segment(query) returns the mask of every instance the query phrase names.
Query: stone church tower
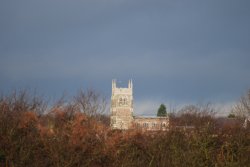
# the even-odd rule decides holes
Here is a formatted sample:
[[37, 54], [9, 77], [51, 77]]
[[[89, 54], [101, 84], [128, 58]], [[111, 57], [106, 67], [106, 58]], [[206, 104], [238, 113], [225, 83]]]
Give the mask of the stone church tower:
[[114, 129], [130, 129], [132, 125], [133, 121], [133, 87], [132, 80], [129, 80], [128, 84], [128, 88], [120, 88], [116, 86], [116, 80], [112, 80], [112, 87], [111, 106], [111, 128]]

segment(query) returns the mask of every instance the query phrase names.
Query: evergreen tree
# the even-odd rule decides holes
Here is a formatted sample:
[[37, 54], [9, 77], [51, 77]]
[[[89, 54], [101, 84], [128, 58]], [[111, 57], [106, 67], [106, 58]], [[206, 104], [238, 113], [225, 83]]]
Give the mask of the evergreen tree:
[[228, 118], [236, 118], [235, 114], [231, 113], [228, 115]]
[[167, 115], [166, 106], [163, 104], [161, 104], [158, 110], [157, 115], [158, 117], [162, 116], [166, 116]]

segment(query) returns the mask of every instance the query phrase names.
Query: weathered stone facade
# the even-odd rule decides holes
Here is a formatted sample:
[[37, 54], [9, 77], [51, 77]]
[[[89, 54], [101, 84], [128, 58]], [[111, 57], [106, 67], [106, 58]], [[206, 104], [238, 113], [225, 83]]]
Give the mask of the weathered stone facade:
[[134, 120], [133, 125], [134, 123], [134, 128], [145, 130], [156, 131], [160, 130], [164, 131], [168, 129], [169, 125], [169, 121], [168, 117], [135, 117]]
[[132, 125], [133, 119], [133, 88], [132, 81], [129, 81], [128, 88], [120, 88], [116, 87], [116, 81], [114, 80], [112, 80], [112, 87], [111, 106], [111, 127], [114, 129], [130, 129]]
[[120, 129], [125, 130], [135, 128], [139, 129], [155, 131], [160, 130], [167, 130], [169, 126], [169, 118], [167, 117], [137, 117], [133, 116], [133, 87], [132, 80], [130, 80], [128, 84], [128, 88], [118, 88], [116, 85], [116, 81], [112, 79], [112, 86], [111, 107], [111, 128], [114, 129]]

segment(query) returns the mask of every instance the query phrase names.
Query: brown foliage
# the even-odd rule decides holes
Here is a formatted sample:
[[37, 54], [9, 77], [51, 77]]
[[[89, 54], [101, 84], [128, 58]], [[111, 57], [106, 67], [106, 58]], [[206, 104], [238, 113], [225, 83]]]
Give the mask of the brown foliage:
[[[58, 166], [58, 167], [65, 166], [72, 167], [83, 166], [98, 167], [107, 166], [114, 167], [121, 166], [126, 167], [135, 166], [155, 166], [164, 167], [169, 166], [174, 167], [197, 166], [249, 166], [250, 161], [250, 134], [249, 129], [244, 129], [230, 122], [222, 123], [213, 117], [211, 108], [205, 107], [189, 106], [185, 108], [177, 115], [172, 115], [172, 121], [175, 119], [179, 126], [195, 126], [195, 128], [188, 131], [172, 128], [164, 132], [143, 132], [135, 130], [124, 131], [116, 130], [111, 130], [108, 125], [101, 120], [102, 115], [96, 117], [81, 110], [77, 111], [76, 102], [58, 103], [47, 110], [47, 114], [39, 114], [38, 110], [30, 106], [29, 100], [21, 100], [17, 98], [14, 103], [12, 97], [2, 97], [0, 100], [0, 166]], [[104, 115], [103, 119], [108, 119]]]

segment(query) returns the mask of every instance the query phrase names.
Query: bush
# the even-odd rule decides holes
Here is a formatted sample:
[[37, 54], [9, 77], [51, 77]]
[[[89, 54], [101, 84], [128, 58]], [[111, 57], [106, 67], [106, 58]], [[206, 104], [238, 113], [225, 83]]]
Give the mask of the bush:
[[[250, 136], [249, 129], [244, 129], [239, 126], [222, 126], [216, 125], [216, 119], [212, 116], [208, 114], [211, 110], [201, 110], [205, 108], [190, 107], [185, 108], [185, 112], [173, 118], [182, 125], [195, 125], [195, 128], [189, 130], [172, 128], [164, 132], [143, 132], [135, 130], [122, 131], [109, 129], [108, 117], [97, 112], [95, 103], [91, 103], [90, 106], [83, 108], [79, 111], [79, 107], [74, 101], [68, 102], [58, 103], [50, 108], [46, 113], [40, 114], [41, 109], [40, 105], [36, 105], [33, 97], [25, 98], [22, 96], [10, 96], [0, 98], [0, 166], [34, 166], [38, 167], [43, 166], [86, 166], [95, 167], [108, 166], [112, 167], [121, 166], [125, 167], [130, 166], [140, 167], [153, 166], [164, 167], [168, 166], [175, 167], [195, 166], [199, 167], [212, 166], [249, 166], [250, 162]], [[85, 110], [92, 107], [95, 107], [91, 109], [94, 113]], [[43, 105], [43, 100], [38, 103]], [[92, 98], [87, 98], [89, 102]], [[84, 112], [79, 112], [84, 109]]]

